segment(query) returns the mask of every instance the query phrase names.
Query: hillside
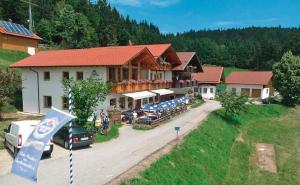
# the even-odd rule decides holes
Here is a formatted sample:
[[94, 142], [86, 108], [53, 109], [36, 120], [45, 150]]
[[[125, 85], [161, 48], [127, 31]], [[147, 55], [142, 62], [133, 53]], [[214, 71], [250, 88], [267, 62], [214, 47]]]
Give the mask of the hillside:
[[0, 70], [2, 70], [8, 68], [10, 64], [11, 64], [20, 60], [29, 56], [30, 55], [24, 52], [9, 50], [4, 49], [0, 49]]
[[[299, 143], [300, 137], [299, 133], [300, 131], [300, 108], [287, 108], [282, 105], [274, 105], [256, 106], [253, 105], [249, 107], [249, 112], [245, 113], [237, 120], [231, 119], [227, 119], [222, 115], [225, 113], [220, 110], [211, 114], [207, 120], [201, 126], [186, 137], [181, 145], [176, 146], [170, 154], [164, 156], [136, 177], [127, 182], [123, 182], [123, 185], [127, 184], [134, 185], [169, 184], [194, 185], [217, 185], [222, 184], [227, 185], [231, 185], [235, 184], [242, 185], [267, 184], [272, 185], [286, 184], [293, 185], [299, 184], [300, 180], [298, 173], [300, 169]], [[273, 144], [275, 148], [276, 154], [277, 173], [270, 173], [261, 170], [257, 167], [255, 145], [257, 143], [264, 143]]]
[[[117, 9], [113, 7], [105, 0], [100, 0], [95, 3], [91, 3], [92, 1], [74, 1], [54, 0], [49, 3], [45, 1], [32, 0], [32, 2], [38, 4], [39, 8], [33, 8], [33, 16], [35, 23], [35, 30], [43, 39], [42, 43], [58, 48], [78, 48], [113, 45], [127, 45], [129, 39], [135, 44], [164, 43], [172, 43], [177, 51], [196, 51], [202, 63], [258, 70], [270, 70], [275, 62], [279, 61], [284, 52], [290, 50], [296, 55], [300, 55], [300, 28], [287, 28], [275, 27], [271, 28], [263, 27], [252, 27], [240, 29], [216, 30], [193, 30], [182, 33], [162, 34], [157, 26], [146, 21], [138, 22], [122, 15]], [[11, 19], [15, 22], [27, 25], [27, 18], [28, 6], [20, 1], [5, 0], [0, 2], [0, 7], [7, 7], [0, 12], [0, 17], [5, 20]]]

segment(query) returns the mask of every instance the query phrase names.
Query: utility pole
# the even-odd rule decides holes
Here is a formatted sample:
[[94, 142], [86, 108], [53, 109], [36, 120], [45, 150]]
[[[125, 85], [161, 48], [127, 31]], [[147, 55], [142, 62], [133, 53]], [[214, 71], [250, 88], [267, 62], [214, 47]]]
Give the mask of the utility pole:
[[33, 23], [32, 14], [32, 10], [31, 6], [33, 5], [34, 6], [38, 6], [38, 5], [31, 2], [31, 0], [25, 1], [26, 0], [21, 0], [21, 2], [27, 3], [29, 6], [29, 30], [33, 31]]

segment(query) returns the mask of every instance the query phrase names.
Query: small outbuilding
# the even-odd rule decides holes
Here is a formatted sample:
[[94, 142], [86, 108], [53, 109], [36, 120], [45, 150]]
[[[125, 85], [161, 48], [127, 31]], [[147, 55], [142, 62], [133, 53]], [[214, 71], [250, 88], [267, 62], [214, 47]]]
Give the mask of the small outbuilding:
[[201, 68], [203, 68], [203, 72], [193, 73], [192, 75], [192, 79], [197, 81], [198, 85], [196, 89], [195, 87], [195, 94], [199, 94], [205, 99], [214, 99], [216, 95], [217, 89], [217, 85], [224, 81], [224, 75], [223, 73], [224, 69], [223, 67], [213, 66], [205, 66]]
[[28, 29], [26, 28], [22, 25], [10, 22], [11, 21], [4, 21], [0, 20], [0, 48], [12, 50], [16, 50], [26, 52], [30, 54], [31, 55], [33, 55], [38, 52], [38, 45], [41, 39], [41, 38]]
[[263, 99], [265, 99], [274, 94], [274, 90], [272, 86], [272, 72], [270, 71], [261, 71], [257, 72], [251, 71], [253, 72], [233, 72], [226, 78], [227, 90], [228, 91], [236, 93], [238, 95], [244, 94], [252, 98]]

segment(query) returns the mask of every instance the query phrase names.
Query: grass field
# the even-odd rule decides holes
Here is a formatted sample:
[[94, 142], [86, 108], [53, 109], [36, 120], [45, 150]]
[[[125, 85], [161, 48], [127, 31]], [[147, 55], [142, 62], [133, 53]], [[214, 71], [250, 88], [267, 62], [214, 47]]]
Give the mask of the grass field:
[[250, 71], [248, 69], [244, 69], [233, 67], [224, 67], [224, 76], [227, 77], [231, 72], [240, 71]]
[[4, 49], [0, 49], [0, 70], [3, 69], [9, 68], [8, 67], [9, 65], [20, 60], [25, 58], [29, 56], [30, 55], [24, 52], [9, 50]]
[[[173, 149], [171, 153], [163, 157], [149, 168], [143, 172], [137, 177], [129, 181], [121, 184], [144, 185], [142, 184], [153, 185], [161, 184], [176, 185], [259, 185], [300, 185], [300, 179], [300, 106], [296, 109], [289, 109], [280, 105], [267, 105], [259, 106], [251, 105], [248, 112], [241, 115], [238, 120], [226, 119], [222, 110], [212, 113], [207, 120], [197, 129], [187, 136], [182, 144]], [[259, 142], [274, 144], [276, 152], [276, 162], [278, 170], [277, 174], [272, 174], [267, 172], [263, 172], [258, 169], [255, 159], [255, 143]], [[241, 134], [244, 141], [239, 142], [234, 139]]]
[[97, 143], [105, 142], [118, 137], [119, 135], [119, 129], [122, 125], [119, 123], [114, 123], [116, 124], [112, 124], [109, 132], [107, 136], [105, 135], [103, 135], [100, 133], [96, 135], [95, 134], [94, 142]]

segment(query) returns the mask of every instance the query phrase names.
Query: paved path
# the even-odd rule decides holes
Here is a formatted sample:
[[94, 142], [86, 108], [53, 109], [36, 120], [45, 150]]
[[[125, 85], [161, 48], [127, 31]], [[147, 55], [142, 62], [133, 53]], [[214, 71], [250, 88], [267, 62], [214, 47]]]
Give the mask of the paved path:
[[[152, 130], [146, 131], [137, 131], [128, 126], [123, 126], [120, 131], [120, 137], [107, 143], [93, 145], [92, 148], [77, 150], [74, 153], [74, 184], [77, 185], [85, 185], [83, 184], [95, 185], [105, 184], [138, 163], [152, 153], [166, 145], [168, 143], [176, 138], [176, 134], [174, 130], [174, 126], [180, 126], [181, 130], [180, 135], [184, 134], [197, 127], [202, 120], [212, 111], [217, 109], [220, 107], [219, 103], [213, 101], [209, 101], [202, 106], [177, 116], [171, 121]], [[38, 183], [32, 183], [19, 177], [9, 174], [4, 176], [0, 176], [0, 184], [11, 185], [31, 185], [35, 184], [42, 185], [65, 185], [69, 184], [69, 162], [68, 157], [62, 157], [52, 160], [45, 160], [41, 161], [38, 172]]]

